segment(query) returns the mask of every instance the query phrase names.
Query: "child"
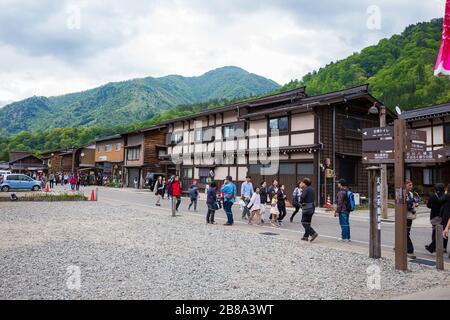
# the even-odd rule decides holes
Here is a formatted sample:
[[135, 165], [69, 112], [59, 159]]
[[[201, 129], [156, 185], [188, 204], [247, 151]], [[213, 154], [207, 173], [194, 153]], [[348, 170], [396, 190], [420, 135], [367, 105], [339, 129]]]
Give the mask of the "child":
[[248, 224], [252, 224], [252, 220], [255, 215], [256, 215], [257, 219], [257, 225], [261, 227], [261, 204], [260, 189], [261, 188], [257, 187], [250, 200], [247, 206], [247, 207], [250, 211], [249, 220], [248, 219]]
[[277, 225], [276, 223], [278, 219], [279, 212], [278, 207], [278, 203], [277, 196], [273, 196], [271, 203], [271, 207], [270, 212], [272, 220], [271, 221], [271, 225], [274, 227], [279, 227], [278, 223]]

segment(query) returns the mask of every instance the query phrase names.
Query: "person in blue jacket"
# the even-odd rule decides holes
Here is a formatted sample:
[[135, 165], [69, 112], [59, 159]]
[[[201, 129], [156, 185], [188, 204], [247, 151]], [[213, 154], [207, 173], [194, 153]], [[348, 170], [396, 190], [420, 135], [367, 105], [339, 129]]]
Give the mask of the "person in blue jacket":
[[232, 178], [231, 176], [227, 176], [224, 182], [225, 182], [221, 189], [222, 194], [223, 192], [223, 197], [224, 209], [227, 216], [227, 223], [224, 224], [227, 226], [232, 226], [234, 223], [232, 208], [233, 205], [236, 200], [237, 190], [237, 189], [236, 185], [232, 182]]

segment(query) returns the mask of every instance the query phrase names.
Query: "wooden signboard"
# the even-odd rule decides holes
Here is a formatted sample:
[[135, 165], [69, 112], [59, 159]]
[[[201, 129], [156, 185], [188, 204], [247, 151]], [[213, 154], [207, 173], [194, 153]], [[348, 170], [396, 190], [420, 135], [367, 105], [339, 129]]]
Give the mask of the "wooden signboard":
[[394, 140], [390, 139], [392, 140], [365, 140], [363, 141], [362, 150], [364, 152], [371, 152], [386, 151], [390, 151], [394, 149]]
[[363, 163], [370, 164], [386, 163], [386, 164], [390, 163], [394, 163], [394, 153], [392, 152], [378, 152], [376, 153], [365, 153], [363, 156]]
[[394, 127], [385, 127], [381, 128], [369, 128], [363, 129], [362, 134], [363, 139], [367, 140], [370, 139], [378, 139], [382, 138], [393, 137], [394, 131]]

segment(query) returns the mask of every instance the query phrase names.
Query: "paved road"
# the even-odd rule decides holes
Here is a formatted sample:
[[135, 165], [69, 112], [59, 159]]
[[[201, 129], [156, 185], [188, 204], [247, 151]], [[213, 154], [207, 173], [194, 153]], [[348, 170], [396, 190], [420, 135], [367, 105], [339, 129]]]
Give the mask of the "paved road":
[[[155, 206], [155, 198], [153, 194], [147, 191], [138, 191], [122, 189], [113, 189], [101, 188], [99, 194], [99, 201], [106, 201], [116, 203], [121, 206], [142, 207], [165, 210], [170, 214], [170, 203], [167, 199], [163, 200], [161, 208]], [[313, 219], [313, 226], [320, 235], [321, 238], [326, 238], [332, 241], [337, 241], [340, 235], [340, 229], [338, 219], [329, 214], [321, 213], [317, 213]], [[424, 224], [413, 226], [412, 239], [415, 245], [416, 255], [421, 258], [434, 260], [435, 256], [430, 254], [424, 249], [424, 245], [429, 243], [431, 236], [431, 227]], [[353, 213], [351, 217], [351, 225], [352, 241], [355, 246], [368, 246], [369, 236], [369, 223], [366, 217], [358, 217], [358, 213]], [[382, 245], [384, 250], [388, 250], [394, 247], [394, 223], [390, 222], [382, 222]], [[292, 211], [288, 210], [288, 214], [285, 219], [282, 229], [297, 233], [300, 238], [303, 233], [303, 228], [300, 223], [301, 215], [299, 214], [294, 218], [294, 223], [288, 222]], [[179, 213], [205, 216], [206, 212], [206, 206], [205, 202], [200, 200], [198, 204], [198, 212], [187, 211], [189, 200], [183, 197]], [[246, 223], [241, 219], [239, 208], [234, 205], [233, 210], [236, 223]], [[225, 222], [225, 215], [223, 209], [216, 212], [217, 222], [221, 223]], [[445, 258], [448, 262], [448, 257]]]

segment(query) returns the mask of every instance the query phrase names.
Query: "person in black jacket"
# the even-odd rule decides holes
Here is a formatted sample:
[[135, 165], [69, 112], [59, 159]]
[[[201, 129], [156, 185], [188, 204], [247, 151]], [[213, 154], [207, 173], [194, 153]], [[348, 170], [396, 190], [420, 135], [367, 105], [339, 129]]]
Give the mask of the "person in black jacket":
[[261, 221], [262, 225], [264, 223], [265, 211], [266, 205], [269, 201], [268, 200], [268, 190], [266, 181], [262, 181], [264, 182], [261, 182], [260, 186], [261, 212], [261, 217], [262, 217]]
[[[442, 221], [441, 223], [445, 229], [445, 227], [449, 225], [448, 224], [450, 220], [450, 184], [449, 184], [446, 189], [446, 193], [443, 197], [442, 202], [443, 202], [441, 210]], [[444, 251], [447, 252], [448, 238], [444, 238]]]
[[[301, 222], [305, 230], [305, 233], [302, 240], [307, 241], [314, 241], [318, 237], [318, 233], [312, 228], [311, 224], [313, 215], [315, 212], [315, 192], [311, 185], [311, 180], [305, 177], [300, 184], [301, 189], [302, 187], [302, 192], [300, 198], [300, 202], [302, 206], [302, 218]], [[310, 236], [312, 238], [309, 240]]]
[[278, 222], [277, 220], [278, 226], [282, 226], [282, 221], [286, 215], [287, 214], [286, 210], [286, 206], [285, 202], [287, 198], [287, 197], [284, 192], [285, 187], [283, 186], [285, 185], [281, 184], [278, 190], [277, 195], [277, 205], [279, 213]]
[[212, 182], [208, 190], [207, 195], [207, 201], [206, 201], [208, 209], [206, 218], [207, 224], [216, 224], [214, 220], [215, 212], [216, 208], [214, 206], [217, 201], [217, 184], [214, 182]]
[[434, 253], [436, 248], [436, 225], [442, 223], [442, 219], [441, 210], [443, 204], [443, 200], [445, 192], [445, 187], [443, 183], [439, 183], [435, 185], [434, 194], [430, 196], [430, 197], [427, 203], [427, 208], [431, 209], [430, 214], [430, 221], [432, 224], [432, 240], [430, 244], [425, 246], [425, 249], [431, 253]]

